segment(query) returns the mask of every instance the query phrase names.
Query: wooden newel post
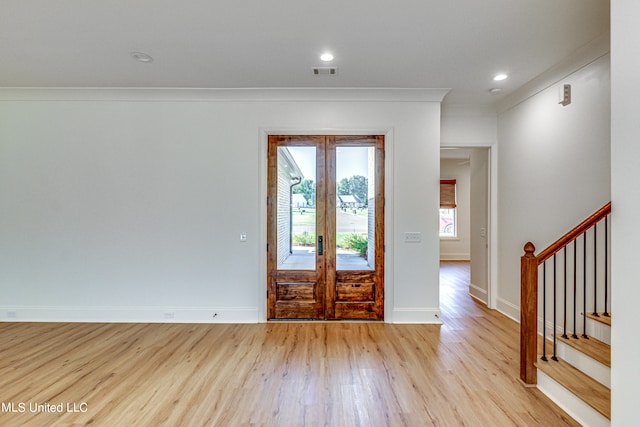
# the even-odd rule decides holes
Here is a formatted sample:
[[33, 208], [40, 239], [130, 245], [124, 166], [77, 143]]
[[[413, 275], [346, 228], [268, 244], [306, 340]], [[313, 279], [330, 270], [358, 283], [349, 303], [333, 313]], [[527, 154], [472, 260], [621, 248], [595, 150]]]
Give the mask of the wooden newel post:
[[520, 378], [526, 384], [537, 384], [537, 372], [534, 364], [537, 358], [537, 314], [538, 292], [538, 261], [534, 253], [536, 248], [531, 242], [527, 242], [524, 247], [525, 254], [521, 258], [521, 285], [520, 324], [521, 329], [520, 340]]

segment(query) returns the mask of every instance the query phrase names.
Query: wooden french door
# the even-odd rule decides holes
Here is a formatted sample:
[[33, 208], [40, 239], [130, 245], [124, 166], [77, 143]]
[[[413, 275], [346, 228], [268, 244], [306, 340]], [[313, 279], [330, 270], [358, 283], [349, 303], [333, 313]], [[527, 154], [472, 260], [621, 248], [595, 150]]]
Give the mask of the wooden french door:
[[383, 320], [384, 310], [384, 136], [269, 136], [268, 151], [267, 297], [267, 318], [272, 319], [366, 319]]

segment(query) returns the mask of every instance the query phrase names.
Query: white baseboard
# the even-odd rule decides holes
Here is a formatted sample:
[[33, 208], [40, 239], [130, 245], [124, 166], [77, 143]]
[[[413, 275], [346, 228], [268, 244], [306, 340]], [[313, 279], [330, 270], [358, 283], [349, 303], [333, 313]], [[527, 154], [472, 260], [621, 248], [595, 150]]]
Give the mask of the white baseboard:
[[399, 324], [442, 324], [441, 317], [441, 313], [439, 309], [406, 308], [395, 308], [392, 313], [392, 318], [390, 323]]
[[484, 304], [488, 304], [488, 291], [477, 286], [472, 283], [470, 283], [469, 290], [469, 294], [474, 298], [484, 303]]
[[568, 414], [582, 425], [586, 427], [610, 427], [611, 423], [608, 419], [592, 408], [568, 390], [548, 376], [538, 368], [537, 373], [537, 388]]
[[440, 260], [443, 261], [470, 261], [470, 254], [468, 253], [452, 253], [448, 254], [440, 253]]
[[513, 304], [512, 303], [501, 298], [497, 298], [496, 305], [496, 310], [500, 312], [515, 321], [520, 323], [520, 307]]
[[182, 307], [77, 307], [18, 306], [14, 307], [0, 307], [0, 321], [7, 322], [98, 322], [121, 323], [125, 322], [142, 323], [259, 323], [258, 309], [251, 307], [227, 307], [223, 308], [209, 307], [186, 308]]

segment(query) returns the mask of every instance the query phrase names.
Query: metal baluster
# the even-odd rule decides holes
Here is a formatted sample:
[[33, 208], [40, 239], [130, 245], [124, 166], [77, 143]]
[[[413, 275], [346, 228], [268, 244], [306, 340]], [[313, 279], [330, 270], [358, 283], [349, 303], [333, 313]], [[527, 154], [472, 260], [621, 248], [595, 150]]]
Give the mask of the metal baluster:
[[593, 283], [594, 289], [594, 302], [593, 317], [599, 317], [597, 310], [597, 222], [594, 226], [594, 285]]
[[554, 254], [553, 259], [553, 328], [552, 332], [553, 338], [553, 353], [552, 360], [559, 361], [556, 354], [557, 342], [556, 332], [557, 328], [557, 318], [556, 314], [557, 308], [557, 280], [556, 267], [557, 263], [556, 260], [556, 254]]
[[577, 237], [574, 242], [574, 246], [573, 273], [573, 333], [572, 338], [578, 339], [577, 330]]
[[543, 340], [543, 350], [541, 360], [548, 361], [546, 354], [546, 301], [546, 266], [547, 262], [545, 261], [543, 264], [543, 285], [542, 289], [543, 293], [542, 301], [543, 309], [543, 320], [542, 324], [543, 328], [542, 334]]
[[583, 234], [583, 332], [582, 337], [586, 339], [590, 339], [586, 333], [586, 316], [587, 312], [586, 301], [586, 281], [587, 265], [586, 261], [587, 257], [587, 230]]
[[609, 246], [608, 241], [609, 243], [608, 236], [608, 216], [605, 217], [605, 282], [604, 309], [603, 316], [610, 317], [607, 306], [608, 306], [608, 260]]
[[564, 275], [563, 289], [564, 293], [563, 301], [564, 305], [563, 320], [563, 331], [562, 338], [568, 339], [567, 332], [567, 258], [567, 249], [566, 245], [563, 249]]

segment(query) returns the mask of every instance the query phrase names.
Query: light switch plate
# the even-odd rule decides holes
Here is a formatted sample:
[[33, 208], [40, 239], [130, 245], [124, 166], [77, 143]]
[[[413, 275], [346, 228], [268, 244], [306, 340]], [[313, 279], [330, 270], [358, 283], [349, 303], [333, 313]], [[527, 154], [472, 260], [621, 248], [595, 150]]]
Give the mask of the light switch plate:
[[421, 241], [421, 232], [406, 232], [404, 233], [405, 243], [420, 243]]

